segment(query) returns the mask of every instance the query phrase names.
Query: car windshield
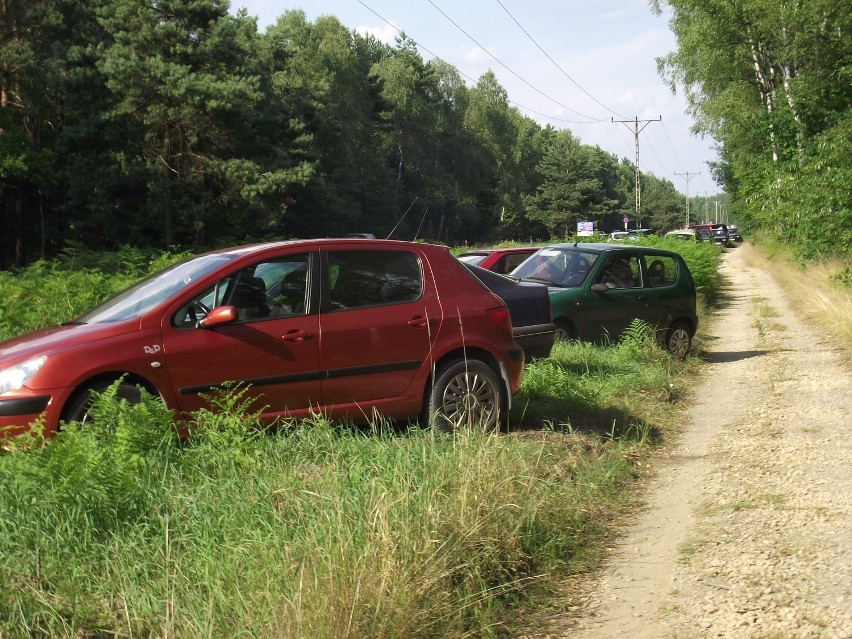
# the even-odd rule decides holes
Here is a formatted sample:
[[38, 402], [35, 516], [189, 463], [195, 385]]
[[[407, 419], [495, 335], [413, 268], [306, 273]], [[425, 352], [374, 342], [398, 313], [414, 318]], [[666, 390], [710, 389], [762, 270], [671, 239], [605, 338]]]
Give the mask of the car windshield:
[[483, 262], [486, 258], [488, 254], [481, 254], [477, 253], [475, 254], [464, 254], [459, 256], [458, 259], [464, 263], [473, 265], [477, 266]]
[[196, 257], [173, 265], [140, 281], [77, 318], [74, 323], [100, 323], [121, 321], [138, 317], [225, 263], [237, 257], [237, 254], [217, 254]]
[[551, 286], [566, 288], [572, 288], [580, 286], [585, 280], [592, 266], [598, 257], [598, 253], [587, 251], [577, 248], [545, 248], [534, 254], [515, 269], [511, 274], [516, 277], [532, 281], [542, 282]]

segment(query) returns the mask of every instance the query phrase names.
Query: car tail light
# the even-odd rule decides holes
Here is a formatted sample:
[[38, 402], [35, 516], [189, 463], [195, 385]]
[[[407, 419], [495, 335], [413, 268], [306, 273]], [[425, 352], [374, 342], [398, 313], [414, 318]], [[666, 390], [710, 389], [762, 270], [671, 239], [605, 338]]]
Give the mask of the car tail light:
[[511, 332], [512, 328], [511, 317], [508, 308], [504, 306], [487, 309], [487, 316], [497, 325]]

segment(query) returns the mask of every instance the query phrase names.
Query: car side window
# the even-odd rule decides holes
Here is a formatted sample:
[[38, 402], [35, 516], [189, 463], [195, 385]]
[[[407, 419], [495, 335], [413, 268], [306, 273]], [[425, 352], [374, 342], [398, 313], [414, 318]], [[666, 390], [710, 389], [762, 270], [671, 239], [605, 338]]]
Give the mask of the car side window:
[[497, 273], [504, 274], [510, 273], [512, 271], [529, 257], [530, 253], [509, 253], [500, 258], [500, 259], [492, 270]]
[[414, 253], [403, 251], [341, 251], [329, 253], [329, 282], [331, 311], [414, 301], [420, 298], [422, 288], [422, 277], [419, 259]]
[[271, 318], [306, 314], [308, 304], [309, 254], [300, 254], [257, 263], [229, 274], [204, 291], [179, 310], [173, 319], [173, 325], [186, 328], [195, 326], [212, 309], [221, 306], [232, 306], [236, 309], [238, 322], [247, 322]]
[[635, 288], [641, 286], [641, 281], [637, 256], [630, 255], [619, 254], [607, 257], [594, 283], [601, 283], [606, 285], [610, 288]]
[[666, 256], [650, 256], [646, 259], [647, 281], [647, 285], [651, 287], [667, 286], [674, 283], [677, 271], [677, 267], [674, 258]]

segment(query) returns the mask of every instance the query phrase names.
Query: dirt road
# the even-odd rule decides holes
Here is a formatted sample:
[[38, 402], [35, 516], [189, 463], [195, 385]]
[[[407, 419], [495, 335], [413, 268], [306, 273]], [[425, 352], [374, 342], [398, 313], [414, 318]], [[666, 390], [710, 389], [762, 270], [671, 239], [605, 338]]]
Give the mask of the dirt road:
[[713, 637], [779, 639], [852, 639], [852, 376], [821, 332], [798, 321], [770, 274], [749, 264], [749, 245], [726, 252], [721, 270], [726, 284], [726, 306], [704, 331], [709, 332], [707, 373], [697, 391], [686, 430], [672, 452], [659, 460], [645, 506], [619, 541], [602, 573], [589, 581], [570, 604], [575, 614], [553, 616], [544, 637], [582, 639], [644, 638], [697, 639]]

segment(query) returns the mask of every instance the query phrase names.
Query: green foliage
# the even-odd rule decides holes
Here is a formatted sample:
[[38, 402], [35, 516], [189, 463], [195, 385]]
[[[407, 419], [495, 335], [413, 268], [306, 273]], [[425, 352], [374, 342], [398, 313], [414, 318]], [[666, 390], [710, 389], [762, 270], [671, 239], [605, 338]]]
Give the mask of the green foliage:
[[848, 149], [852, 133], [852, 84], [850, 77], [852, 11], [830, 0], [791, 3], [762, 0], [739, 0], [732, 2], [697, 0], [665, 0], [652, 3], [659, 12], [664, 5], [673, 11], [671, 23], [679, 48], [657, 62], [672, 85], [683, 85], [700, 132], [711, 135], [719, 142], [721, 161], [713, 168], [717, 178], [731, 195], [731, 213], [751, 231], [763, 231], [792, 246], [802, 258], [812, 260], [833, 255], [848, 259], [852, 250], [852, 192], [849, 185], [852, 166]]
[[0, 299], [0, 339], [4, 339], [45, 326], [57, 325], [70, 320], [93, 307], [146, 275], [187, 257], [189, 253], [160, 252], [150, 253], [127, 247], [113, 253], [84, 251], [70, 244], [54, 261], [36, 261], [18, 273], [0, 271], [0, 290], [4, 291]]
[[688, 362], [676, 362], [656, 346], [647, 327], [636, 324], [618, 345], [605, 348], [559, 341], [551, 358], [530, 364], [512, 413], [512, 433], [507, 436], [466, 432], [448, 436], [421, 429], [407, 431], [379, 419], [366, 429], [333, 423], [321, 416], [262, 432], [241, 388], [228, 389], [212, 397], [217, 410], [195, 412], [179, 430], [189, 435], [183, 443], [176, 438], [174, 419], [158, 399], [145, 395], [138, 406], [114, 401], [111, 388], [94, 403], [92, 423], [66, 425], [56, 438], [44, 443], [36, 433], [17, 439], [0, 460], [0, 513], [0, 633], [4, 636], [183, 636], [336, 637], [497, 637], [516, 603], [549, 584], [544, 576], [585, 570], [596, 561], [612, 513], [631, 499], [630, 482], [636, 471], [632, 461], [669, 426]]

